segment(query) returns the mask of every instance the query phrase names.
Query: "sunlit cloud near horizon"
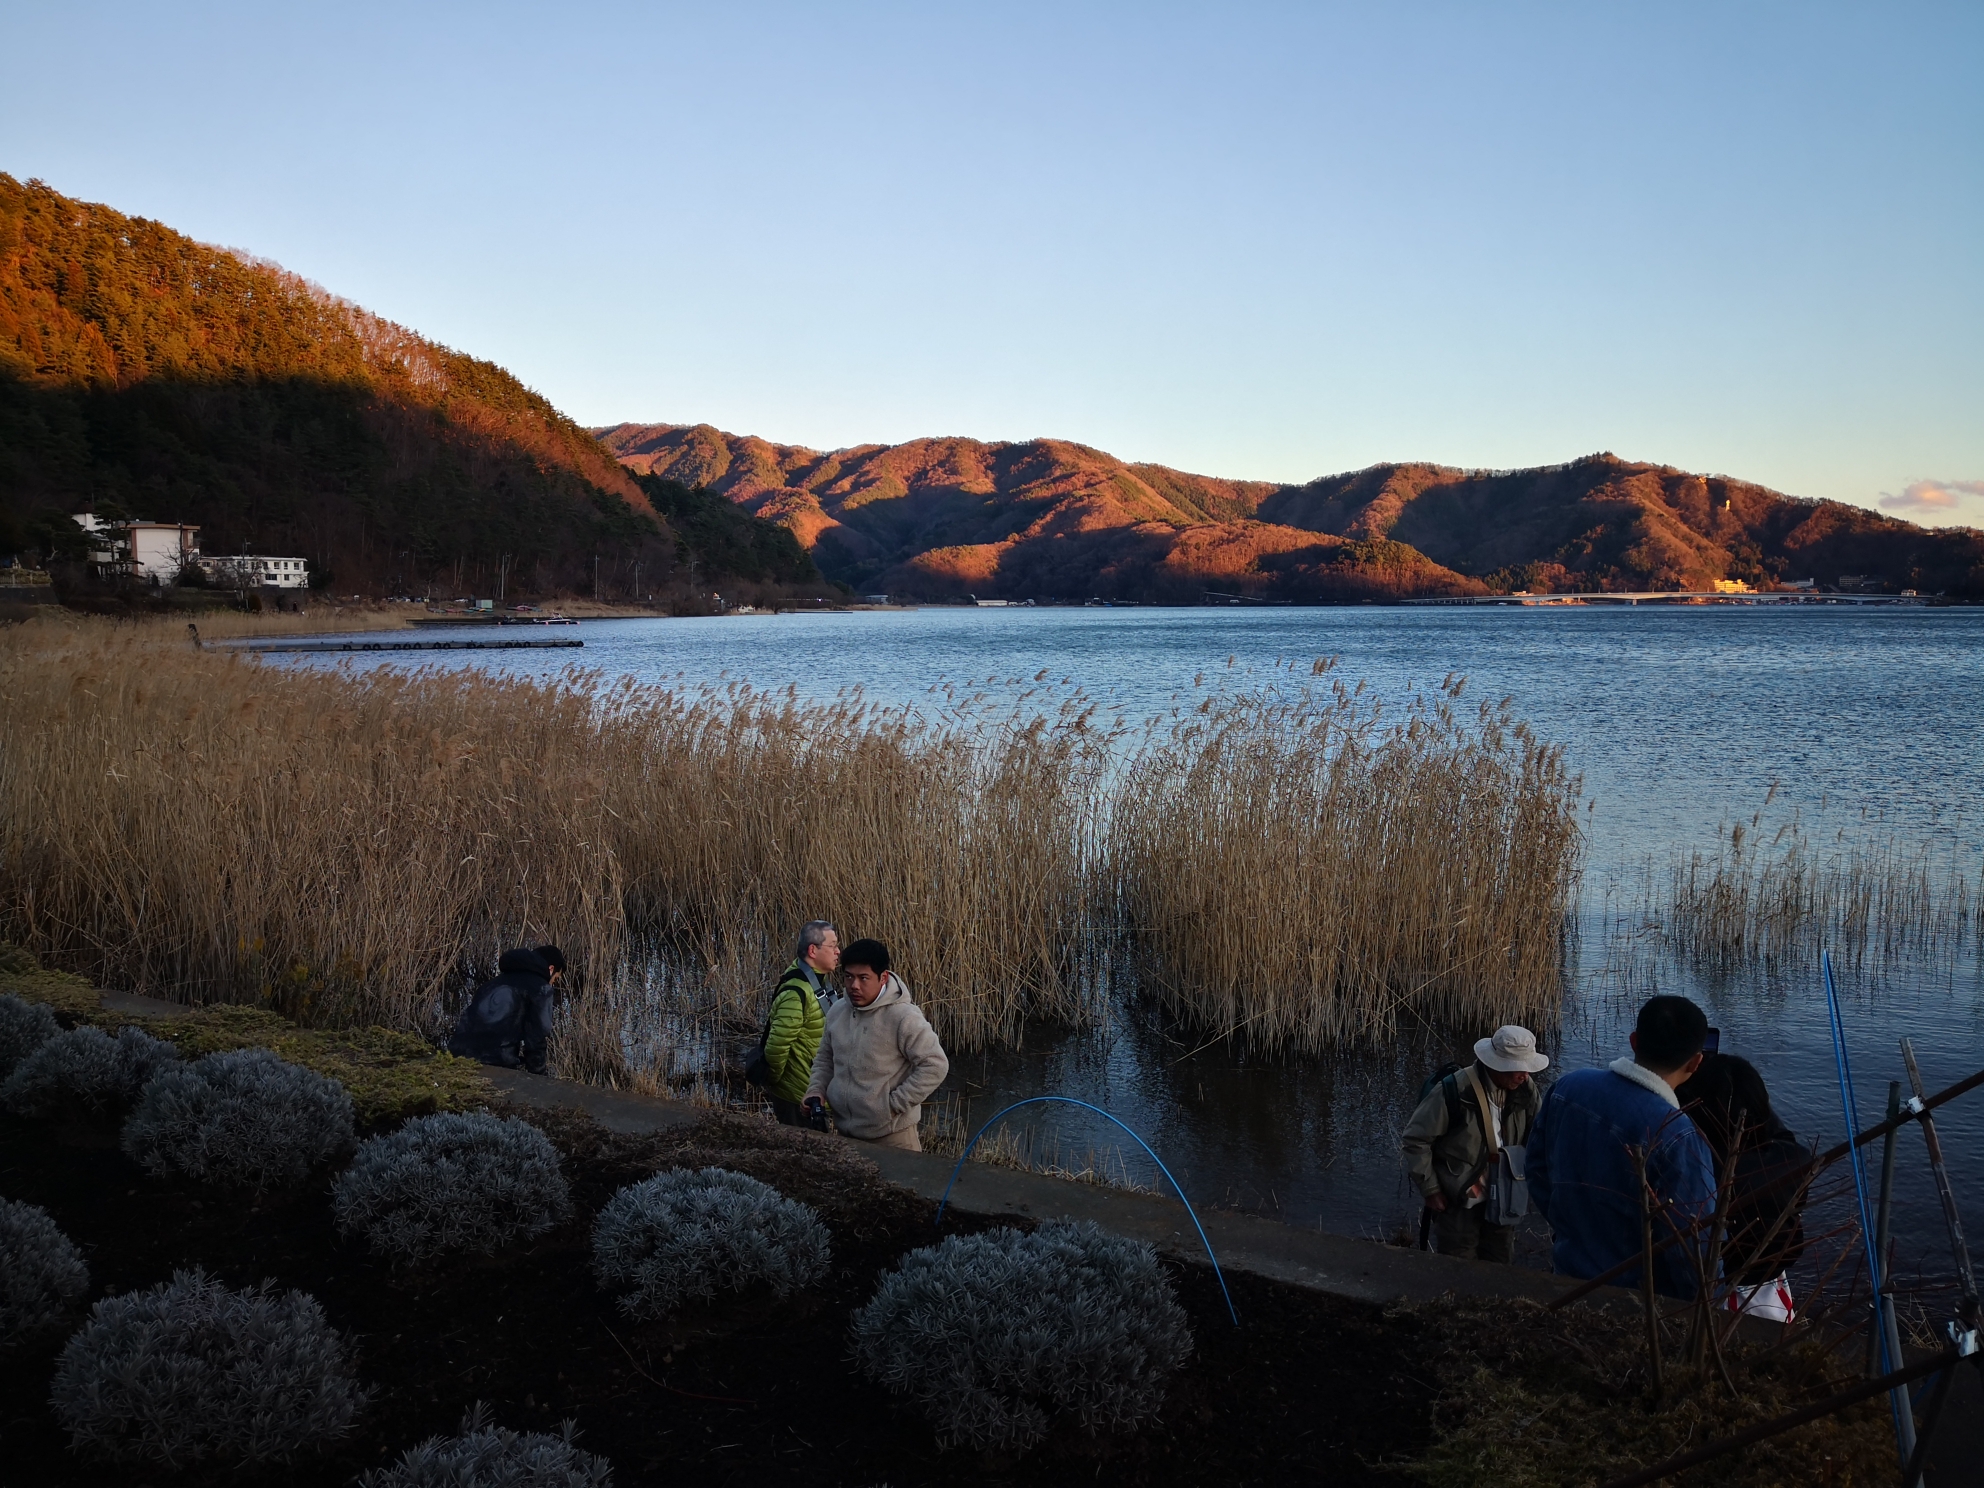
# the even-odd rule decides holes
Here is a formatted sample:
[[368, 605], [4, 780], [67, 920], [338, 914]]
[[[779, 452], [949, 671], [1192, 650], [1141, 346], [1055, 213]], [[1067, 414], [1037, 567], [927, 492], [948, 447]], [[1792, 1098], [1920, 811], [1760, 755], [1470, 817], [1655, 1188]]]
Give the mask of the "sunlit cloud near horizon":
[[1501, 469], [1558, 463], [1600, 450], [1940, 524], [1984, 521], [1984, 364], [1967, 350], [1984, 338], [1984, 88], [1984, 5], [1951, 3], [1606, 6], [907, 4], [303, 4], [79, 2], [0, 7], [0, 170], [268, 259], [423, 335], [504, 366], [582, 423], [690, 422], [822, 450], [951, 434], [1003, 441], [1049, 436], [1206, 475], [1298, 482], [1391, 460]]
[[1924, 525], [1977, 525], [1978, 519], [1984, 517], [1984, 481], [1958, 480], [1918, 480], [1907, 484], [1900, 493], [1883, 492], [1878, 499], [1878, 506], [1885, 511]]

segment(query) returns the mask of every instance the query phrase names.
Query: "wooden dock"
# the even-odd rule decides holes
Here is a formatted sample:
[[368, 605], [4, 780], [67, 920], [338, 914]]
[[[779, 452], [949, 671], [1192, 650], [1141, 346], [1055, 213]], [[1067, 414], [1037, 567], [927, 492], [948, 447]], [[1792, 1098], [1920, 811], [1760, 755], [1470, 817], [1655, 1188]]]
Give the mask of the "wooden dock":
[[250, 641], [229, 648], [264, 654], [281, 653], [358, 653], [436, 651], [480, 651], [526, 649], [579, 648], [585, 643], [577, 638], [537, 639], [506, 638], [500, 639], [446, 639], [430, 638], [386, 641], [360, 640]]

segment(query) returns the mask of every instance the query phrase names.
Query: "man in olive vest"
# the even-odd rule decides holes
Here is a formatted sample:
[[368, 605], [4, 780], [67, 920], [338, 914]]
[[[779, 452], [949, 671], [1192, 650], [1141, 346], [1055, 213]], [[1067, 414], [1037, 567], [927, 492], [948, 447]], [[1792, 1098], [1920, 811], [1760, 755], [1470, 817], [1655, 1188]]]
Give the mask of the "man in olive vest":
[[1532, 1076], [1548, 1067], [1548, 1058], [1537, 1049], [1534, 1034], [1518, 1025], [1506, 1025], [1474, 1044], [1475, 1062], [1438, 1080], [1415, 1109], [1403, 1134], [1402, 1145], [1408, 1171], [1432, 1217], [1435, 1248], [1442, 1254], [1505, 1263], [1513, 1259], [1516, 1225], [1490, 1223], [1484, 1211], [1491, 1160], [1500, 1148], [1526, 1144], [1539, 1104]]
[[796, 959], [783, 975], [774, 994], [763, 1047], [768, 1079], [765, 1087], [779, 1124], [805, 1126], [815, 1124], [802, 1108], [814, 1059], [822, 1037], [826, 991], [823, 978], [835, 971], [841, 960], [837, 931], [830, 922], [815, 919], [801, 928]]

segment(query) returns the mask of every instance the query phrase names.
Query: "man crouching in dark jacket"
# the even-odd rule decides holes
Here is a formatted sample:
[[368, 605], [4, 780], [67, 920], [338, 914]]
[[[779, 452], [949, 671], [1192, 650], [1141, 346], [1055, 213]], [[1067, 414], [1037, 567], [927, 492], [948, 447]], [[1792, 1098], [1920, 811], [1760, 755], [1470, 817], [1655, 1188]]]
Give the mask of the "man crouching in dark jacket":
[[553, 989], [565, 971], [566, 959], [556, 946], [546, 945], [536, 949], [518, 948], [503, 953], [498, 964], [498, 977], [479, 986], [446, 1045], [450, 1053], [489, 1064], [544, 1074], [554, 1006]]

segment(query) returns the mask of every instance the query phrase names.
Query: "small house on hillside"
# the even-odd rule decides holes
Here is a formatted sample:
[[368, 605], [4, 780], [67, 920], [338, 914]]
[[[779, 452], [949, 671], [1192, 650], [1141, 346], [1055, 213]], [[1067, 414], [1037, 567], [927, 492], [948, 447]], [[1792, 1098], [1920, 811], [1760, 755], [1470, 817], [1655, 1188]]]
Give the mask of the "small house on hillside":
[[89, 558], [103, 576], [133, 578], [156, 585], [175, 583], [184, 568], [198, 557], [197, 525], [141, 521], [107, 522], [87, 512], [73, 518], [94, 541]]

